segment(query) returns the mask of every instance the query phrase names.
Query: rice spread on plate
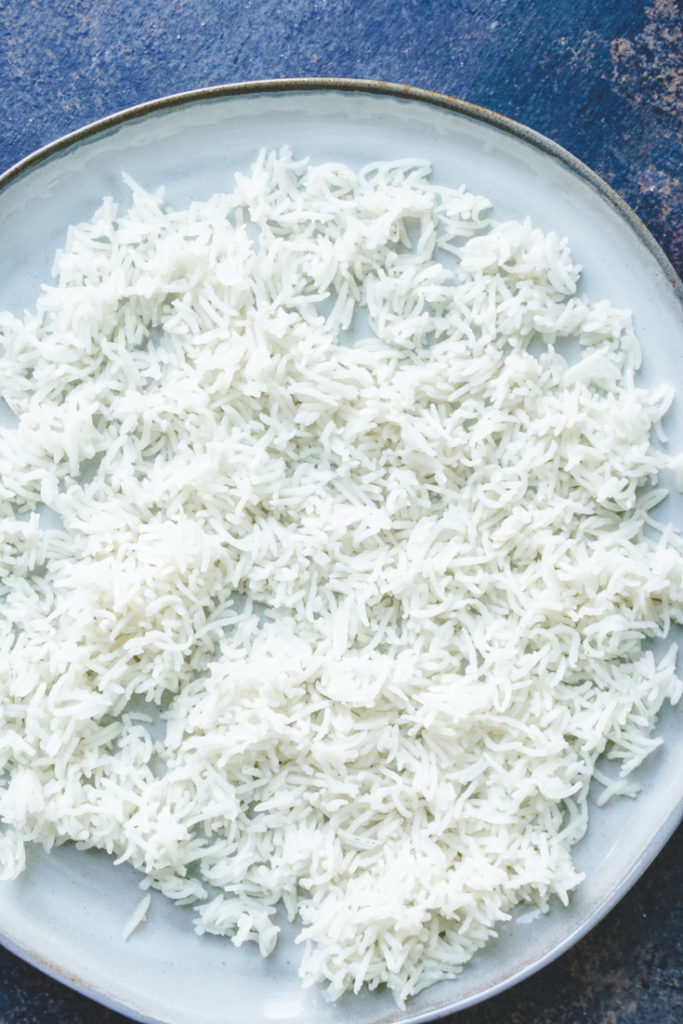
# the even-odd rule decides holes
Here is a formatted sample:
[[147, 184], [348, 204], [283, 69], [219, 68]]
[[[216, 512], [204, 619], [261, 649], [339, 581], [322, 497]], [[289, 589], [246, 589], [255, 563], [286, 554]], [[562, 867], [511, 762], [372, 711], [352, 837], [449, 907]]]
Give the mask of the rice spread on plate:
[[1, 315], [0, 558], [0, 865], [7, 880], [22, 873], [26, 842], [100, 848], [135, 866], [168, 898], [195, 904], [197, 930], [255, 942], [264, 956], [277, 944], [279, 907], [298, 923], [303, 983], [327, 982], [331, 995], [386, 983], [399, 1003], [426, 985], [457, 973], [520, 902], [564, 901], [580, 880], [570, 850], [587, 828], [587, 789], [595, 775], [603, 796], [634, 791], [627, 775], [660, 742], [651, 733], [661, 703], [680, 697], [673, 647], [655, 656], [652, 641], [683, 618], [683, 554], [676, 531], [654, 524], [648, 512], [664, 496], [656, 475], [679, 462], [651, 443], [672, 397], [666, 386], [650, 394], [635, 385], [640, 352], [626, 312], [582, 297], [567, 242], [524, 222], [495, 222], [483, 197], [432, 184], [428, 163], [413, 160], [372, 164], [357, 172], [338, 164], [312, 166], [284, 152], [263, 154], [232, 190], [177, 212], [130, 181], [132, 204], [123, 212], [108, 198], [90, 222], [72, 228], [33, 313]]

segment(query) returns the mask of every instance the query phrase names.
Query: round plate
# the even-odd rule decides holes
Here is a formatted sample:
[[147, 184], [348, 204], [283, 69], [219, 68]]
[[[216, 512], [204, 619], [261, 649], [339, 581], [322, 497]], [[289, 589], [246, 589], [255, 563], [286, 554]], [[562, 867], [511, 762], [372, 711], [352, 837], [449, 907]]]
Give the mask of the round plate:
[[[39, 151], [0, 177], [0, 309], [33, 307], [40, 284], [48, 280], [54, 251], [62, 244], [68, 224], [90, 218], [105, 193], [127, 202], [123, 171], [150, 190], [165, 184], [168, 202], [179, 207], [231, 188], [233, 171], [247, 169], [260, 148], [290, 147], [296, 156], [342, 161], [356, 167], [368, 161], [409, 156], [429, 157], [437, 182], [467, 187], [492, 199], [497, 218], [531, 216], [537, 226], [569, 237], [574, 257], [584, 268], [583, 287], [588, 296], [632, 309], [644, 352], [643, 383], [683, 381], [683, 292], [676, 275], [646, 230], [610, 188], [563, 150], [522, 126], [469, 104], [413, 89], [376, 83], [318, 79], [265, 82], [218, 88], [156, 101], [98, 122]], [[106, 856], [62, 846], [48, 855], [33, 849], [26, 872], [15, 882], [0, 884], [0, 938], [13, 951], [64, 982], [137, 1019], [172, 1024], [224, 1024], [226, 1005], [242, 1024], [282, 1021], [339, 1024], [418, 1023], [461, 1009], [516, 983], [568, 948], [606, 913], [637, 879], [673, 831], [681, 817], [679, 767], [683, 753], [682, 713], [667, 707], [657, 729], [666, 742], [640, 770], [644, 791], [635, 802], [621, 798], [592, 813], [588, 835], [576, 849], [576, 863], [587, 875], [568, 908], [555, 907], [546, 915], [523, 908], [457, 980], [426, 989], [401, 1012], [386, 993], [364, 993], [329, 1003], [320, 989], [302, 991], [297, 974], [298, 948], [286, 937], [268, 961], [249, 949], [235, 949], [228, 940], [194, 935], [190, 912], [155, 895], [146, 924], [124, 943], [120, 933], [141, 897], [133, 870], [113, 866]], [[675, 408], [666, 421], [672, 446], [683, 447], [683, 417]], [[683, 523], [680, 497], [671, 497], [662, 514]]]

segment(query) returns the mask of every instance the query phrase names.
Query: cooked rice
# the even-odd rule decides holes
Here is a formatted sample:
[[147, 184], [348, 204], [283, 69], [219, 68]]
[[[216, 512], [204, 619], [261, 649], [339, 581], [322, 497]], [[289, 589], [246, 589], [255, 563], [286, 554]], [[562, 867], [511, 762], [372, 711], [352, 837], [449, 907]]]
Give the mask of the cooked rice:
[[650, 642], [683, 618], [682, 544], [672, 528], [651, 529], [659, 470], [676, 463], [650, 442], [672, 398], [668, 387], [649, 393], [635, 385], [640, 352], [627, 312], [582, 296], [567, 242], [526, 222], [496, 223], [485, 198], [433, 185], [425, 162], [310, 166], [285, 152], [261, 154], [248, 176], [237, 175], [233, 191], [177, 211], [131, 182], [132, 206], [122, 211], [108, 198], [90, 222], [72, 228], [33, 313], [1, 316], [0, 392], [10, 410], [0, 431], [0, 865], [9, 880], [24, 870], [24, 844], [75, 842], [131, 863], [172, 900], [196, 904], [196, 928], [271, 952], [278, 939], [277, 907], [300, 923], [303, 983], [327, 982], [332, 996], [386, 983], [399, 1003], [428, 984], [456, 975], [520, 902], [564, 901], [579, 882], [570, 851], [586, 830], [588, 785], [596, 773], [607, 796], [635, 791], [628, 774], [660, 743], [652, 729], [662, 703], [680, 698], [673, 646], [657, 661]]

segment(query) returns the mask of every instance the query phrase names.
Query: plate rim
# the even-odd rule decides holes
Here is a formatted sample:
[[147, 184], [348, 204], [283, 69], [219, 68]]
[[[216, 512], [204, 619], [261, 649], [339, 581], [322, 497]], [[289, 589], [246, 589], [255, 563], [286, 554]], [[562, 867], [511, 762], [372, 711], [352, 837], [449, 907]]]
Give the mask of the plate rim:
[[[579, 158], [554, 140], [516, 120], [485, 107], [447, 94], [395, 82], [361, 78], [311, 76], [259, 79], [219, 84], [169, 94], [126, 107], [90, 122], [47, 143], [22, 158], [0, 174], [0, 194], [26, 174], [59, 154], [121, 126], [157, 113], [188, 105], [246, 96], [297, 92], [340, 93], [383, 96], [439, 107], [469, 120], [482, 123], [512, 136], [559, 162], [605, 200], [628, 226], [655, 261], [671, 286], [674, 295], [683, 307], [683, 282], [665, 252], [642, 220], [616, 190]], [[459, 1002], [420, 1010], [401, 1018], [404, 1024], [424, 1024], [470, 1008], [497, 996], [537, 973], [564, 954], [597, 925], [635, 885], [683, 822], [683, 798], [682, 794], [677, 805], [669, 811], [657, 830], [623, 877], [593, 910], [565, 939], [532, 963], [527, 964], [496, 984]], [[133, 1006], [120, 1003], [115, 997], [42, 957], [39, 953], [12, 940], [0, 929], [0, 944], [10, 952], [52, 978], [100, 1004], [140, 1021], [161, 1022], [161, 1018], [145, 1016]]]
[[393, 81], [347, 77], [316, 77], [308, 76], [258, 79], [224, 83], [169, 94], [126, 107], [90, 122], [47, 143], [22, 158], [0, 174], [0, 192], [27, 171], [73, 145], [90, 139], [123, 124], [154, 113], [197, 102], [225, 99], [246, 95], [303, 91], [360, 93], [389, 96], [444, 108], [456, 114], [487, 124], [516, 137], [556, 159], [594, 188], [624, 219], [657, 261], [668, 279], [675, 293], [683, 304], [683, 281], [658, 242], [642, 220], [617, 191], [572, 152], [542, 133], [512, 118], [481, 105], [444, 93]]

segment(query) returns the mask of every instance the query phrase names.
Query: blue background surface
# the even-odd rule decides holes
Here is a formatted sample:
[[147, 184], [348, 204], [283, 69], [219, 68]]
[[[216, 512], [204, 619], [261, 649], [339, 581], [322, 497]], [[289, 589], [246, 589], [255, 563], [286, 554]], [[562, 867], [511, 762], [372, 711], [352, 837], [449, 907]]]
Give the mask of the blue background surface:
[[[104, 115], [166, 94], [223, 83], [264, 78], [323, 76], [368, 78], [401, 82], [457, 96], [519, 120], [565, 146], [611, 184], [641, 217], [679, 272], [683, 269], [683, 8], [679, 0], [284, 0], [0, 0], [0, 172], [45, 143]], [[510, 992], [457, 1016], [458, 1024], [671, 1024], [683, 1020], [680, 980], [683, 966], [683, 833], [680, 829], [635, 889], [590, 935], [560, 960]], [[0, 948], [0, 1024], [113, 1024], [125, 1019], [49, 980]]]

